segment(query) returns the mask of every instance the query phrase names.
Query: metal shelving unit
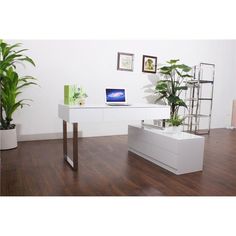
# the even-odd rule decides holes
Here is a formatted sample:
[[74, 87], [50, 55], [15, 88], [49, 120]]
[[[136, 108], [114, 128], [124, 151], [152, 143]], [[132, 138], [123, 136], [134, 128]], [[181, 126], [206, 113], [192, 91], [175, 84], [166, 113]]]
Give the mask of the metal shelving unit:
[[[193, 66], [193, 79], [186, 82], [188, 89], [185, 94], [185, 101], [188, 107], [185, 112], [184, 116], [186, 117], [184, 125], [184, 129], [185, 131], [197, 134], [210, 134], [212, 110], [213, 98], [214, 83], [215, 71], [215, 65], [208, 63], [200, 63], [199, 66]], [[204, 129], [200, 126], [203, 119], [205, 119], [205, 127]], [[206, 70], [210, 74], [206, 75]], [[203, 106], [203, 101], [205, 103]]]

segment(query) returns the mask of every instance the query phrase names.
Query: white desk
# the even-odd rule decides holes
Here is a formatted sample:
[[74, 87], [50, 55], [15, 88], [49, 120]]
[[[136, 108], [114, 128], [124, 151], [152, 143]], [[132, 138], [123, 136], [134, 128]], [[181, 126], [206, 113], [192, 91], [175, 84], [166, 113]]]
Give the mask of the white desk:
[[[73, 170], [77, 170], [78, 166], [78, 122], [95, 122], [118, 121], [125, 121], [138, 120], [142, 121], [145, 120], [168, 119], [170, 115], [170, 110], [169, 106], [152, 104], [137, 104], [130, 106], [119, 106], [97, 105], [75, 106], [60, 104], [58, 106], [58, 115], [63, 121], [63, 154], [65, 159], [67, 163], [69, 163]], [[67, 122], [73, 124], [73, 160], [70, 159], [67, 154]]]

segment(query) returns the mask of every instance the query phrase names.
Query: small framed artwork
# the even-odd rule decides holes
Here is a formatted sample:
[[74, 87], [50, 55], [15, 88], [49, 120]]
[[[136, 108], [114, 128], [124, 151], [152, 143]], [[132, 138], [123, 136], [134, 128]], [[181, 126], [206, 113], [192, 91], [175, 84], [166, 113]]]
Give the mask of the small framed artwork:
[[133, 71], [133, 62], [134, 54], [118, 52], [117, 65], [117, 70], [128, 71]]
[[142, 68], [142, 72], [151, 73], [156, 73], [157, 69], [157, 57], [145, 55], [143, 55], [143, 61]]

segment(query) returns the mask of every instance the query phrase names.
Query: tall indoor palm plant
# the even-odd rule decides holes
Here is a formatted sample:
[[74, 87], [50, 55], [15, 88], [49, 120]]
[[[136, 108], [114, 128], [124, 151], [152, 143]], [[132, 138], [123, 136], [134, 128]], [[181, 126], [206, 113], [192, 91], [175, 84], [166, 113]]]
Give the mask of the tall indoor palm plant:
[[168, 64], [159, 68], [159, 72], [161, 76], [161, 78], [157, 83], [155, 90], [155, 91], [158, 96], [157, 101], [160, 100], [164, 100], [164, 102], [170, 106], [170, 118], [169, 123], [173, 126], [178, 126], [182, 124], [183, 118], [180, 118], [178, 113], [180, 107], [184, 107], [187, 108], [187, 106], [183, 99], [181, 98], [181, 94], [183, 90], [187, 90], [187, 86], [184, 82], [188, 79], [192, 78], [192, 77], [189, 72], [190, 72], [192, 68], [184, 64], [180, 64], [178, 60], [171, 60], [166, 63]]
[[[18, 63], [23, 64], [27, 62], [35, 66], [34, 61], [29, 57], [23, 54], [22, 53], [28, 49], [19, 49], [21, 46], [21, 44], [16, 44], [12, 45], [8, 44], [2, 40], [0, 40], [0, 124], [1, 140], [1, 144], [0, 149], [7, 149], [12, 148], [16, 146], [16, 141], [13, 141], [11, 146], [11, 140], [15, 134], [15, 124], [12, 124], [13, 115], [17, 108], [22, 107], [28, 104], [24, 102], [28, 99], [22, 99], [18, 100], [18, 95], [22, 94], [22, 89], [27, 86], [32, 85], [36, 85], [35, 80], [32, 76], [28, 76], [20, 77], [16, 71], [16, 66]], [[10, 134], [10, 138], [8, 137]]]

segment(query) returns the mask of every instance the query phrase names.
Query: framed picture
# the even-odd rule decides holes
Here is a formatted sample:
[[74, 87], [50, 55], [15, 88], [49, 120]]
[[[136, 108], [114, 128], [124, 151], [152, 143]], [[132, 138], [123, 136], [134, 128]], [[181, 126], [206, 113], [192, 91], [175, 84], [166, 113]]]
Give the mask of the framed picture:
[[151, 73], [156, 73], [157, 67], [157, 57], [145, 55], [143, 55], [143, 61], [142, 68], [142, 72]]
[[117, 65], [117, 70], [128, 71], [133, 71], [133, 62], [134, 54], [118, 52]]

